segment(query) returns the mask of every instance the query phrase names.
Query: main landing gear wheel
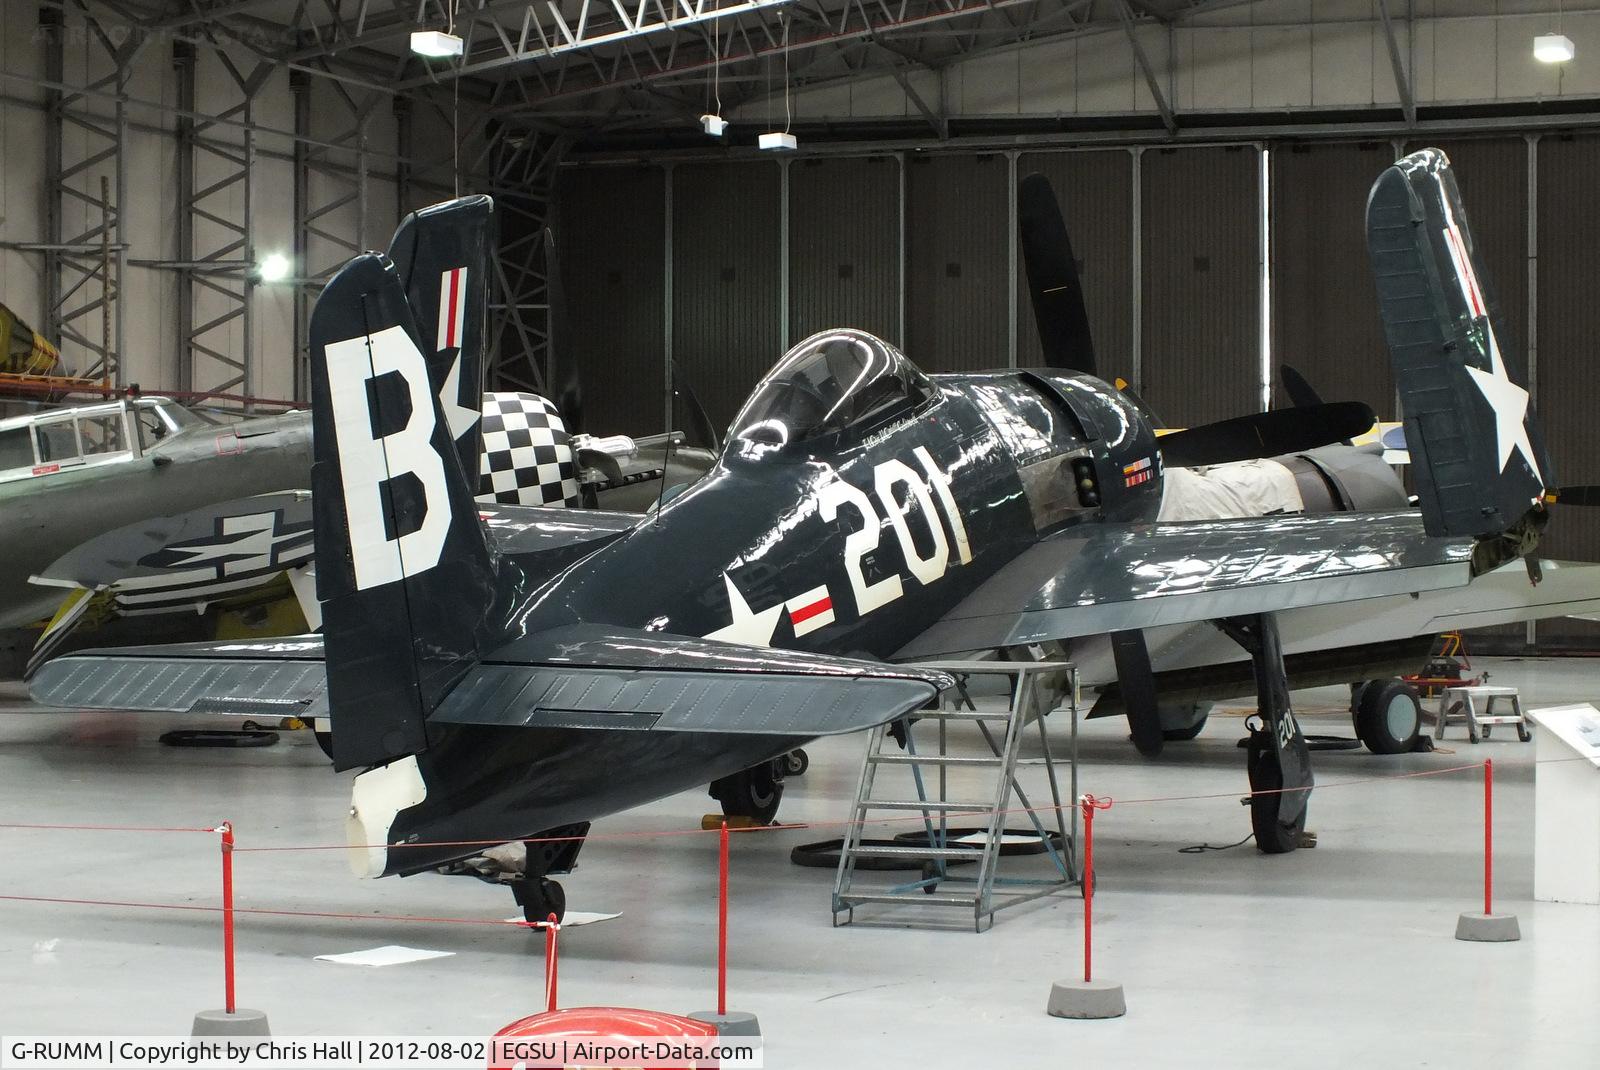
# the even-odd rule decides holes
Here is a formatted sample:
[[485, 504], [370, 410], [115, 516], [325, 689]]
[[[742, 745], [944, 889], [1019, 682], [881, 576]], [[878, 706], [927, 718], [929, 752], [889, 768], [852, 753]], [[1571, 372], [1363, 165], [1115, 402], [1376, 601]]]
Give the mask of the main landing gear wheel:
[[1279, 820], [1280, 809], [1287, 796], [1281, 792], [1283, 780], [1276, 747], [1268, 731], [1258, 728], [1250, 733], [1247, 750], [1247, 774], [1252, 794], [1250, 798], [1251, 823], [1258, 847], [1264, 854], [1287, 853], [1298, 848], [1303, 838], [1306, 809], [1302, 807], [1299, 818], [1291, 824], [1285, 824]]
[[558, 923], [565, 918], [566, 900], [564, 890], [559, 883], [546, 877], [538, 877], [514, 881], [511, 886], [517, 904], [521, 907], [525, 920], [531, 923], [546, 923], [550, 915], [554, 914]]
[[1421, 703], [1417, 689], [1400, 678], [1368, 681], [1356, 695], [1354, 720], [1357, 736], [1375, 754], [1395, 754], [1409, 752], [1414, 748], [1421, 730]]
[[757, 825], [765, 826], [773, 823], [781, 803], [788, 756], [783, 756], [717, 780], [710, 785], [710, 795], [718, 801], [725, 816], [747, 818]]

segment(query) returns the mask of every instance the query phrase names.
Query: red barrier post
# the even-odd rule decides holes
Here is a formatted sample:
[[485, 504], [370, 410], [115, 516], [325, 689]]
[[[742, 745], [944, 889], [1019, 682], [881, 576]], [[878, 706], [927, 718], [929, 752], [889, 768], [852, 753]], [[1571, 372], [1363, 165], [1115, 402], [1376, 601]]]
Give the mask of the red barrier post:
[[721, 824], [719, 852], [719, 903], [718, 926], [718, 987], [717, 1014], [724, 1017], [727, 1013], [727, 962], [729, 866], [729, 830], [726, 820]]
[[1084, 979], [1086, 983], [1092, 981], [1092, 936], [1093, 868], [1093, 834], [1094, 800], [1092, 796], [1086, 794], [1082, 800], [1085, 846], [1084, 891]]
[[1084, 899], [1084, 983], [1092, 982], [1092, 908], [1094, 892], [1093, 857], [1093, 819], [1095, 811], [1109, 809], [1112, 805], [1112, 799], [1098, 799], [1092, 795], [1086, 794], [1080, 798], [1084, 823], [1084, 868], [1083, 877]]
[[1492, 759], [1486, 759], [1483, 764], [1484, 780], [1484, 825], [1485, 844], [1484, 867], [1484, 913], [1486, 917], [1492, 914], [1493, 848], [1493, 770]]
[[546, 933], [546, 981], [547, 1011], [554, 1012], [557, 1008], [557, 982], [558, 976], [557, 963], [558, 949], [557, 945], [558, 919], [554, 913], [549, 913], [544, 925]]
[[234, 849], [234, 837], [231, 822], [225, 822], [218, 828], [221, 833], [221, 869], [222, 879], [225, 1009], [228, 1014], [236, 1013], [233, 881], [232, 857]]

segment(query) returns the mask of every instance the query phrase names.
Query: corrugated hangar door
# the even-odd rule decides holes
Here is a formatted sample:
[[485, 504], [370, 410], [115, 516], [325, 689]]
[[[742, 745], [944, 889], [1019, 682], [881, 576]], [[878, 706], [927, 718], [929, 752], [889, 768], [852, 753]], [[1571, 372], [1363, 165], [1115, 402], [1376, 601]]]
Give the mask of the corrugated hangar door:
[[899, 244], [900, 216], [899, 208], [900, 164], [893, 156], [861, 158], [795, 160], [789, 164], [789, 345], [828, 327], [856, 327], [900, 345], [899, 305], [901, 288]]
[[673, 225], [672, 334], [674, 363], [704, 404], [714, 425], [725, 428], [763, 374], [777, 361], [785, 348], [780, 325], [780, 176], [777, 162], [722, 164], [686, 164], [673, 168]]
[[563, 171], [559, 191], [559, 226], [557, 238], [566, 304], [566, 331], [554, 339], [557, 381], [548, 386], [552, 393], [559, 391], [566, 367], [577, 366], [581, 379], [585, 431], [593, 433], [643, 435], [664, 431], [665, 348], [664, 323], [664, 239], [665, 209], [663, 171], [653, 167], [583, 167]]
[[[1543, 135], [1538, 143], [1537, 382], [1538, 413], [1558, 484], [1600, 484], [1600, 389], [1594, 372], [1596, 339], [1600, 337], [1600, 301], [1596, 297], [1595, 250], [1600, 247], [1600, 213], [1594, 212], [1594, 176], [1600, 168], [1600, 137]], [[1556, 506], [1541, 551], [1550, 557], [1593, 561], [1600, 558], [1600, 509]], [[1539, 641], [1594, 646], [1600, 626], [1564, 618], [1539, 623]]]
[[[1132, 152], [1117, 150], [1025, 153], [1019, 157], [1017, 172], [1019, 179], [1038, 172], [1049, 180], [1061, 206], [1077, 262], [1100, 374], [1108, 382], [1119, 376], [1132, 381], [1132, 235], [1133, 231]], [[1042, 353], [1019, 247], [1017, 270], [1019, 274], [1017, 366], [1032, 367], [1042, 364]]]
[[1369, 404], [1382, 419], [1395, 419], [1395, 392], [1366, 246], [1365, 212], [1368, 192], [1376, 178], [1394, 161], [1391, 142], [1274, 144], [1270, 147], [1271, 219], [1272, 370], [1275, 407], [1289, 403], [1281, 388], [1280, 366], [1287, 363], [1300, 372], [1326, 401], [1360, 401]]
[[1142, 153], [1142, 394], [1169, 427], [1193, 426], [1259, 410], [1260, 293], [1259, 222], [1259, 155], [1253, 147], [1150, 149]]
[[1002, 154], [913, 156], [907, 157], [907, 355], [924, 370], [938, 372], [1006, 367], [1009, 360], [1009, 238], [1008, 162]]

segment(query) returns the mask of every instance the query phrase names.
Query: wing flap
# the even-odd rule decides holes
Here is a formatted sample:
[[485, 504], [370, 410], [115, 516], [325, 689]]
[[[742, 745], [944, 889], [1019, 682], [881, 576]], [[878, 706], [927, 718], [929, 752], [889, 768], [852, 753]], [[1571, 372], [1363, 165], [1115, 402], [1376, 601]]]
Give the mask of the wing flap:
[[1069, 529], [1041, 542], [1013, 561], [895, 656], [906, 659], [1192, 622], [1462, 586], [1470, 579], [1471, 540], [1427, 537], [1416, 512], [1285, 516], [1274, 520], [1223, 521]]

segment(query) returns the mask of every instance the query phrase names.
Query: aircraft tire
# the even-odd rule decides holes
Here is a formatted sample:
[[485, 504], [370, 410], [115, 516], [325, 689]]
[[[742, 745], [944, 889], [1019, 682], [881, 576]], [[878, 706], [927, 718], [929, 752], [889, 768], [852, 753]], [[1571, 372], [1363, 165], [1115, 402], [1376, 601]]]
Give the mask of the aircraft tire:
[[1300, 816], [1292, 825], [1284, 825], [1278, 817], [1284, 796], [1277, 793], [1282, 787], [1282, 775], [1275, 748], [1269, 735], [1264, 731], [1252, 731], [1247, 751], [1247, 771], [1252, 794], [1250, 802], [1251, 822], [1258, 849], [1267, 854], [1287, 853], [1299, 847], [1304, 829], [1306, 809], [1302, 809]]
[[1417, 689], [1405, 681], [1394, 678], [1370, 683], [1361, 692], [1355, 718], [1356, 732], [1361, 741], [1375, 754], [1395, 754], [1408, 752], [1413, 749], [1421, 729], [1421, 704]]
[[795, 749], [784, 756], [785, 770], [785, 777], [798, 777], [804, 775], [809, 767], [809, 757], [805, 749]]
[[531, 923], [546, 922], [550, 914], [554, 914], [558, 922], [564, 919], [566, 900], [562, 884], [548, 878], [535, 879], [525, 879], [513, 885], [513, 893], [527, 921]]
[[313, 730], [314, 738], [317, 745], [327, 757], [331, 760], [333, 759], [333, 754], [332, 733], [328, 732]]
[[764, 826], [772, 824], [780, 807], [784, 788], [785, 757], [781, 757], [719, 779], [711, 785], [710, 792], [718, 801], [725, 816], [748, 818], [756, 824]]

